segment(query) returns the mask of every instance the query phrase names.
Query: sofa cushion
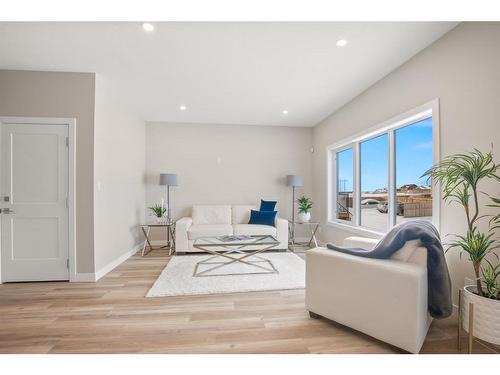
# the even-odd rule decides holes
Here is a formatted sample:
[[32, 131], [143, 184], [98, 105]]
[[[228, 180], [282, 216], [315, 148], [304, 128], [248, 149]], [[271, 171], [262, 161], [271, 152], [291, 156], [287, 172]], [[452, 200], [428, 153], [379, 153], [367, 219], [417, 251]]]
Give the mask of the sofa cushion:
[[233, 206], [232, 207], [232, 224], [246, 224], [249, 222], [250, 216], [250, 211], [252, 210], [256, 210], [258, 206], [248, 205], [235, 205]]
[[234, 235], [269, 235], [276, 236], [276, 228], [271, 226], [266, 225], [248, 224], [237, 224], [233, 225]]
[[219, 205], [215, 206], [203, 205], [196, 205], [192, 207], [192, 217], [194, 225], [217, 224], [231, 224], [231, 206], [227, 205]]
[[210, 237], [228, 235], [233, 235], [233, 227], [228, 224], [211, 224], [199, 225], [194, 224], [189, 227], [188, 234], [188, 239], [192, 240], [203, 237]]

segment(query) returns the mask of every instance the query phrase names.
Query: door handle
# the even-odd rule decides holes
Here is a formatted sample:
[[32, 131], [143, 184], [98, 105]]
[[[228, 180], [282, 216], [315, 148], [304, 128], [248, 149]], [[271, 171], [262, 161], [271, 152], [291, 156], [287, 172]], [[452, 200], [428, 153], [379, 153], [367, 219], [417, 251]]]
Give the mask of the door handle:
[[12, 209], [8, 208], [2, 208], [4, 209], [0, 209], [0, 213], [7, 214], [12, 214], [15, 212]]

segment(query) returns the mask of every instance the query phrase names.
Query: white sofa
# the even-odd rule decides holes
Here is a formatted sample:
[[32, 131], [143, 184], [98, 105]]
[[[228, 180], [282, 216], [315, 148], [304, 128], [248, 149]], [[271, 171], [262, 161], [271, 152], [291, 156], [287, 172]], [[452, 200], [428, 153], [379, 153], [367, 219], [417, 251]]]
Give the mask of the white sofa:
[[278, 217], [275, 222], [275, 226], [248, 224], [250, 217], [250, 210], [258, 210], [258, 206], [244, 205], [219, 205], [215, 206], [203, 205], [196, 205], [192, 207], [192, 216], [179, 219], [176, 223], [175, 248], [177, 254], [197, 252], [202, 251], [193, 247], [193, 243], [197, 238], [227, 235], [274, 235], [280, 243], [276, 248], [278, 250], [286, 250], [288, 246], [288, 221]]
[[[420, 241], [410, 241], [389, 259], [371, 259], [354, 256], [319, 247], [306, 252], [306, 307], [312, 317], [322, 316], [347, 326], [412, 353], [418, 353], [424, 341], [432, 319], [428, 313], [427, 268], [427, 250], [420, 246]], [[344, 241], [343, 246], [371, 249], [376, 245], [377, 240], [355, 237], [349, 237]]]

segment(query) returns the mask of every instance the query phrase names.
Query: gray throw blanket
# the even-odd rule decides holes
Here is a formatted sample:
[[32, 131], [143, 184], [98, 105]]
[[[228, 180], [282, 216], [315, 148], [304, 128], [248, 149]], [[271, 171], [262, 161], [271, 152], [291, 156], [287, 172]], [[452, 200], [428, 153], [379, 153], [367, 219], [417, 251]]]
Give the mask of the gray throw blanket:
[[407, 241], [418, 239], [427, 250], [428, 303], [428, 309], [431, 316], [439, 319], [449, 317], [452, 313], [451, 283], [442, 245], [440, 239], [439, 234], [436, 229], [431, 223], [421, 220], [405, 222], [396, 226], [377, 244], [373, 250], [368, 250], [356, 248], [342, 248], [331, 244], [327, 244], [328, 248], [342, 253], [371, 258], [385, 259], [390, 257], [397, 251], [403, 247]]

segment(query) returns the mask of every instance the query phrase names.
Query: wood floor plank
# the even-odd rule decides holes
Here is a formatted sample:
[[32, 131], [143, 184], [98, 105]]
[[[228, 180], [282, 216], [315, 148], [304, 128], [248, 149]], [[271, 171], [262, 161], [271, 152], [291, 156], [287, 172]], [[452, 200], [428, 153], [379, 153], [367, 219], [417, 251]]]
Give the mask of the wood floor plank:
[[[399, 353], [403, 351], [326, 319], [310, 319], [304, 307], [304, 290], [271, 291], [214, 295], [146, 298], [146, 294], [169, 260], [165, 251], [156, 250], [144, 257], [136, 254], [96, 283], [72, 283], [58, 282], [36, 283], [9, 283], [0, 285], [0, 353], [372, 353]], [[422, 349], [422, 353], [457, 353], [455, 342], [456, 322], [454, 318], [432, 323], [426, 342]], [[499, 352], [476, 343], [475, 348], [478, 353]]]

